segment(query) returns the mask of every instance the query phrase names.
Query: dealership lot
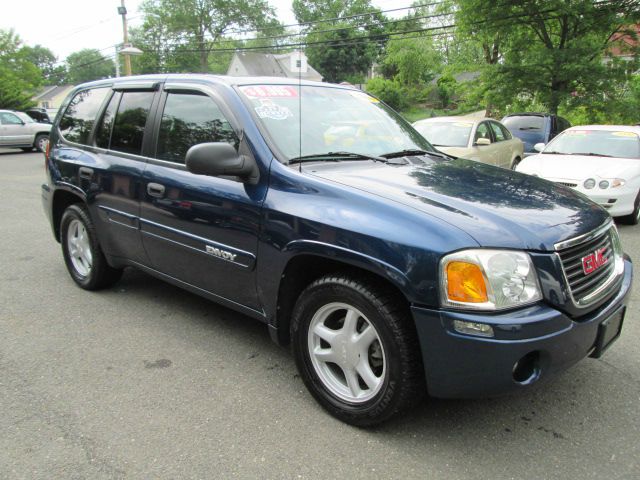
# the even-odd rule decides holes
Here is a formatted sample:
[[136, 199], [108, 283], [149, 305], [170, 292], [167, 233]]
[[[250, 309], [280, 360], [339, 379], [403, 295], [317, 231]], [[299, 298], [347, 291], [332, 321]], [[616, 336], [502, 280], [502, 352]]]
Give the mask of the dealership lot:
[[[0, 212], [3, 223], [0, 330], [0, 478], [395, 478], [636, 478], [640, 467], [640, 334], [637, 286], [628, 311], [622, 336], [601, 360], [585, 360], [546, 386], [519, 396], [475, 401], [430, 400], [418, 409], [377, 429], [363, 430], [344, 425], [323, 412], [305, 390], [289, 353], [271, 343], [266, 326], [131, 269], [113, 289], [97, 292], [82, 292], [69, 277], [41, 206], [39, 189], [45, 174], [42, 155], [0, 149]], [[640, 227], [619, 226], [624, 248], [635, 260], [640, 250]]]

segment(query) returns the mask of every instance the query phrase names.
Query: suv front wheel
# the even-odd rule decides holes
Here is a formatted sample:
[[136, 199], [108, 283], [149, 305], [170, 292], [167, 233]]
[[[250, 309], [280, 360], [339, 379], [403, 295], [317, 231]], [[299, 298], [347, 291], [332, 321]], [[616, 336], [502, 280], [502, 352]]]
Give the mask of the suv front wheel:
[[328, 412], [343, 421], [358, 426], [367, 426], [377, 424], [406, 409], [420, 399], [425, 392], [423, 367], [415, 331], [406, 306], [383, 287], [347, 276], [331, 275], [316, 280], [303, 291], [295, 306], [291, 324], [294, 357], [301, 375], [309, 391]]

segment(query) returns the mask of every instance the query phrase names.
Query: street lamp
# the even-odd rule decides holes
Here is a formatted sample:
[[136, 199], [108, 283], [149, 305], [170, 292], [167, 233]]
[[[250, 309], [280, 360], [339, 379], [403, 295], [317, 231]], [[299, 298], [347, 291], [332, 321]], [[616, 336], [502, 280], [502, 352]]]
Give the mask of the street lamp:
[[[125, 6], [125, 0], [121, 0], [121, 6], [117, 7], [118, 14], [122, 16], [123, 32], [123, 43], [120, 49], [116, 46], [116, 51], [124, 55], [125, 65], [125, 76], [131, 76], [131, 66], [130, 55], [141, 55], [143, 52], [139, 49], [132, 46], [128, 40], [128, 31], [126, 15], [127, 14], [127, 10]], [[116, 59], [116, 76], [119, 76], [119, 59]]]

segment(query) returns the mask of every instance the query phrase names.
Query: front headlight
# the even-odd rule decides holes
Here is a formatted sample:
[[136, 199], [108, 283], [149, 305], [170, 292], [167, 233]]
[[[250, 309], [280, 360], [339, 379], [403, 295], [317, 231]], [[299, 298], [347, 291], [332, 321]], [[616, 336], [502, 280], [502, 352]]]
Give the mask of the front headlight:
[[496, 311], [530, 304], [543, 299], [535, 270], [528, 254], [520, 251], [479, 249], [472, 249], [453, 253], [445, 256], [440, 263], [441, 306], [464, 309]]

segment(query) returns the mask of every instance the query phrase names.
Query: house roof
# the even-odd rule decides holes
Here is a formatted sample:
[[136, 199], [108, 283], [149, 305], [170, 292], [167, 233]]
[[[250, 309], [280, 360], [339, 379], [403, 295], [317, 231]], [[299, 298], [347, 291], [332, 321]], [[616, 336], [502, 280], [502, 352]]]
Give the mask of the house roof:
[[64, 93], [74, 87], [71, 85], [63, 85], [61, 86], [45, 86], [34, 96], [34, 100], [39, 101], [48, 101], [52, 100], [59, 95]]
[[614, 57], [627, 56], [632, 55], [634, 51], [640, 47], [639, 37], [640, 35], [640, 24], [628, 26], [611, 36], [609, 43], [611, 45], [609, 49], [609, 54]]
[[[292, 54], [284, 54], [278, 55], [253, 52], [236, 52], [234, 55], [242, 64], [250, 76], [272, 76], [309, 79], [321, 79], [323, 76], [307, 63], [307, 72], [292, 72], [289, 67], [289, 59]], [[228, 72], [232, 76], [235, 72]]]

